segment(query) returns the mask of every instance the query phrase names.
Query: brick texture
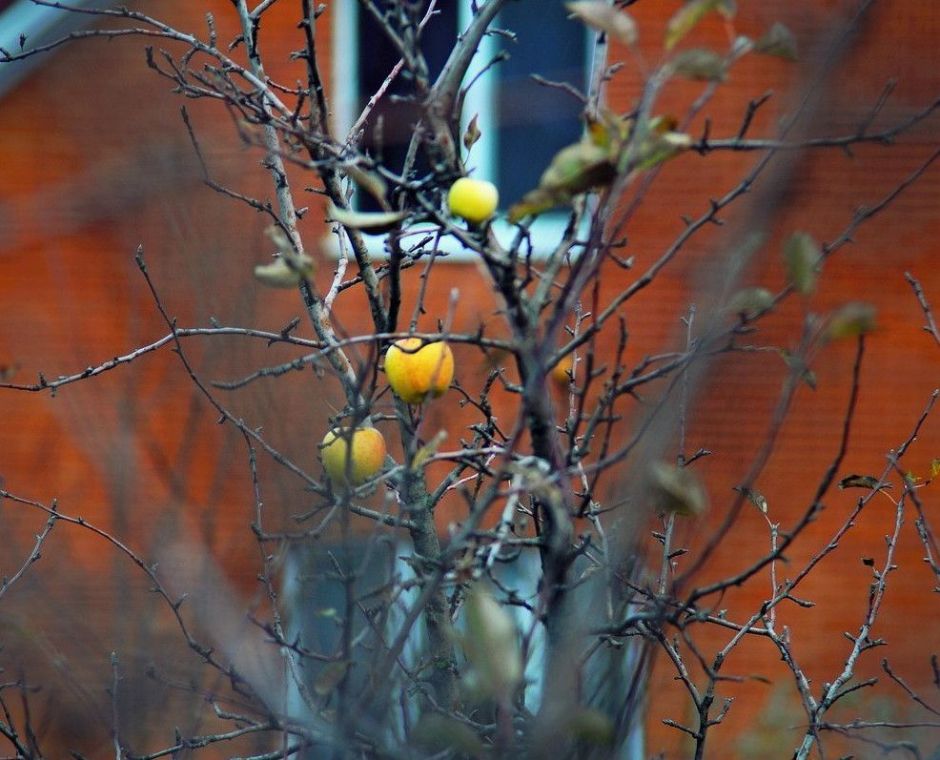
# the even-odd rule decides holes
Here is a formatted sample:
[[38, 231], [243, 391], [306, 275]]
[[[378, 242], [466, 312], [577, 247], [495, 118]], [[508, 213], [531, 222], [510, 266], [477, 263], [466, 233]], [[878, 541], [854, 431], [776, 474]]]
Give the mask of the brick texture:
[[[250, 271], [268, 255], [264, 217], [204, 188], [168, 83], [147, 70], [138, 41], [87, 42], [58, 51], [2, 100], [0, 121], [0, 365], [15, 369], [15, 383], [70, 374], [156, 340], [167, 333], [132, 258], [140, 244], [166, 309], [183, 327], [218, 322], [278, 330], [303, 311], [296, 293], [261, 290]], [[54, 395], [0, 392], [0, 477], [5, 490], [58, 505], [107, 529], [146, 558], [181, 534], [200, 541], [247, 603], [261, 606], [257, 547], [249, 527], [255, 516], [244, 444], [197, 392], [174, 354], [165, 347], [94, 379], [67, 386]], [[34, 697], [51, 720], [46, 741], [65, 740], [91, 758], [107, 751], [109, 651], [121, 651], [128, 676], [122, 704], [129, 715], [170, 704], [184, 733], [212, 730], [196, 721], [200, 692], [181, 697], [170, 681], [191, 678], [197, 660], [176, 642], [175, 623], [134, 566], [86, 531], [59, 524], [41, 560], [5, 599], [1, 612], [4, 654], [21, 660], [31, 681], [66, 672], [63, 689]], [[841, 474], [881, 472], [887, 454], [907, 437], [940, 378], [940, 349], [921, 328], [924, 317], [902, 273], [913, 272], [935, 304], [940, 304], [940, 170], [935, 166], [827, 262], [820, 290], [805, 302], [793, 298], [752, 337], [754, 345], [795, 346], [805, 310], [824, 312], [852, 299], [870, 301], [878, 308], [879, 330], [867, 340], [858, 408]], [[940, 88], [936, 49], [940, 14], [931, 1], [892, 0], [876, 5], [837, 72], [823, 84], [807, 135], [852, 133], [891, 78], [898, 86], [871, 129], [898, 123], [937, 98]], [[858, 207], [874, 205], [936, 150], [938, 119], [932, 117], [895, 145], [800, 153], [789, 166], [789, 184], [775, 202], [768, 236], [745, 273], [744, 282], [778, 289], [784, 282], [779, 244], [794, 229], [808, 230], [822, 241], [836, 240]], [[681, 526], [678, 538], [695, 553], [719, 523], [766, 432], [787, 366], [773, 353], [747, 353], [715, 361], [695, 401], [686, 447], [714, 452], [700, 463], [713, 505], [708, 517]], [[866, 607], [871, 572], [861, 558], [882, 559], [895, 512], [886, 497], [869, 505], [856, 527], [800, 589], [814, 608], [781, 607], [781, 621], [792, 627], [795, 649], [816, 690], [837, 675]], [[802, 514], [838, 446], [850, 385], [853, 348], [850, 342], [827, 347], [815, 361], [818, 389], [800, 388], [771, 460], [756, 482], [784, 530]], [[788, 22], [806, 55], [795, 65], [756, 56], [742, 63], [689, 127], [697, 135], [708, 117], [713, 137], [734, 134], [749, 100], [772, 88], [776, 94], [755, 120], [752, 135], [769, 134], [819, 65], [814, 50], [835, 31], [847, 8], [839, 2], [765, 2], [743, 6], [736, 32], [756, 35], [776, 18]], [[653, 284], [622, 308], [630, 333], [627, 361], [683, 347], [680, 319], [715, 279], [729, 242], [765, 213], [761, 186], [721, 217], [726, 224], [694, 238]], [[685, 227], [680, 215], [698, 216], [754, 164], [756, 153], [685, 155], [666, 166], [626, 231], [634, 270], [609, 269], [600, 280], [601, 304], [634, 282]], [[721, 684], [718, 696], [736, 699], [707, 754], [711, 757], [784, 757], [799, 740], [791, 678], [767, 641], [740, 646], [727, 665], [728, 674], [763, 678]], [[343, 405], [337, 385], [306, 370], [217, 395], [288, 457], [316, 471], [316, 447], [330, 414]], [[940, 637], [935, 586], [908, 510], [886, 604], [875, 632], [890, 644], [882, 651], [902, 678], [922, 688], [930, 684], [929, 657]], [[215, 103], [186, 102], [214, 178], [244, 193], [269, 194], [260, 154], [238, 143], [229, 118]], [[499, 306], [475, 263], [437, 263], [421, 328], [433, 329], [454, 286], [461, 289], [454, 330], [502, 330]], [[289, 349], [239, 339], [188, 338], [184, 348], [201, 378], [231, 380], [294, 357]], [[686, 701], [665, 662], [657, 661], [650, 693], [649, 755], [688, 756], [687, 743], [659, 719], [688, 720]], [[758, 513], [746, 510], [700, 575], [702, 582], [733, 573], [768, 550], [768, 526]], [[313, 501], [298, 483], [262, 456], [266, 529], [290, 528]], [[285, 60], [302, 42], [285, 4], [267, 18], [261, 35], [270, 75], [288, 82], [304, 77], [299, 62]], [[14, 573], [44, 521], [42, 514], [0, 502], [0, 574]], [[861, 492], [831, 490], [807, 538], [779, 569], [781, 579], [797, 571], [840, 525]], [[454, 446], [475, 417], [453, 391], [429, 407], [424, 430], [446, 429]], [[214, 7], [222, 39], [234, 32], [230, 3], [162, 2], [160, 11], [183, 28], [204, 29], [202, 5]], [[644, 59], [656, 61], [664, 23], [678, 3], [636, 3]], [[457, 380], [473, 396], [499, 358], [457, 345]], [[922, 477], [940, 452], [940, 424], [931, 418], [903, 465]], [[766, 575], [719, 601], [737, 619], [753, 612], [771, 588]], [[367, 329], [367, 304], [352, 290], [337, 300], [338, 323], [351, 334]], [[627, 109], [643, 82], [628, 64], [611, 85], [611, 102]], [[679, 113], [702, 92], [702, 84], [675, 83], [663, 94], [662, 111]], [[308, 241], [324, 237], [320, 196], [309, 195], [310, 211], [302, 225]], [[725, 45], [728, 28], [710, 20], [695, 32], [696, 45]], [[632, 474], [629, 461], [602, 482], [603, 494], [614, 500]], [[461, 519], [462, 502], [454, 497], [438, 514], [440, 530]], [[144, 725], [128, 738], [143, 747], [163, 746], [173, 737], [148, 734]], [[404, 281], [405, 313], [413, 307], [420, 282], [415, 270]], [[880, 675], [878, 650], [865, 655], [859, 676]], [[889, 710], [909, 711], [898, 688], [884, 687]], [[498, 410], [509, 426], [516, 413], [507, 394], [496, 392]], [[722, 645], [729, 633], [719, 630], [698, 642], [706, 653]], [[598, 364], [613, 354], [612, 333], [594, 347]], [[842, 715], [847, 721], [870, 706], [863, 693]], [[929, 488], [923, 497], [930, 512], [937, 499]], [[326, 61], [330, 34], [320, 34]]]

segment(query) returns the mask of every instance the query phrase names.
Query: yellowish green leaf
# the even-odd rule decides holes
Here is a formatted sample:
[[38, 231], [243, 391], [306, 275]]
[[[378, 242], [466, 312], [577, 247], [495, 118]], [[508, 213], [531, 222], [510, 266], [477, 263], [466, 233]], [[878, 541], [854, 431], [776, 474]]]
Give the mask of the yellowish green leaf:
[[786, 242], [784, 246], [784, 256], [789, 280], [796, 290], [804, 295], [808, 295], [814, 290], [817, 276], [817, 268], [821, 259], [821, 250], [817, 242], [807, 232], [796, 232]]
[[651, 168], [664, 162], [689, 149], [692, 144], [692, 139], [688, 134], [669, 131], [662, 134], [655, 134], [642, 145], [635, 160], [635, 170], [643, 170]]
[[768, 289], [761, 287], [749, 287], [740, 290], [731, 297], [726, 308], [731, 313], [744, 315], [749, 317], [764, 311], [772, 306], [774, 301], [773, 295]]
[[567, 146], [557, 153], [541, 177], [539, 183], [539, 189], [564, 192], [572, 196], [584, 192], [593, 187], [610, 182], [616, 175], [608, 151], [590, 142], [582, 141], [573, 145]]
[[408, 211], [368, 212], [361, 212], [339, 208], [332, 204], [329, 205], [327, 219], [342, 224], [347, 227], [360, 230], [367, 233], [378, 234], [397, 228], [408, 215]]
[[674, 512], [680, 515], [693, 516], [703, 513], [707, 507], [707, 497], [704, 487], [691, 470], [662, 462], [654, 462], [650, 469], [650, 483], [654, 506], [664, 512]]
[[803, 357], [794, 354], [784, 349], [779, 352], [786, 364], [792, 369], [799, 374], [800, 379], [809, 387], [813, 390], [817, 389], [817, 379], [815, 374], [807, 365]]
[[796, 40], [790, 29], [780, 22], [775, 22], [772, 26], [754, 45], [754, 51], [763, 54], [776, 56], [793, 61], [798, 60], [798, 52]]
[[538, 187], [528, 193], [509, 209], [508, 218], [511, 223], [554, 207], [565, 205], [579, 194], [609, 185], [618, 174], [616, 160], [626, 164], [632, 155], [632, 169], [642, 170], [656, 165], [691, 147], [692, 141], [688, 134], [672, 131], [676, 124], [674, 117], [666, 115], [658, 116], [650, 120], [645, 141], [634, 152], [622, 150], [629, 137], [633, 126], [632, 121], [606, 111], [602, 111], [587, 121], [587, 133], [581, 141], [561, 149], [554, 157], [541, 176]]
[[265, 229], [265, 234], [269, 237], [278, 249], [278, 257], [270, 263], [256, 266], [253, 272], [257, 280], [270, 287], [281, 288], [289, 288], [298, 285], [302, 280], [310, 278], [314, 271], [314, 262], [312, 258], [305, 254], [297, 252], [284, 230], [279, 225], [272, 225]]
[[661, 114], [650, 119], [648, 129], [649, 133], [656, 135], [663, 135], [670, 132], [674, 132], [678, 125], [678, 118], [672, 114]]
[[558, 194], [536, 188], [526, 193], [521, 200], [509, 208], [507, 215], [508, 222], [515, 224], [526, 217], [536, 215], [553, 208], [567, 204], [573, 197], [564, 193]]
[[680, 52], [673, 60], [672, 65], [673, 70], [676, 74], [689, 79], [703, 81], [724, 81], [726, 72], [726, 63], [724, 58], [716, 52], [706, 49], [691, 49]]
[[435, 455], [439, 447], [447, 438], [447, 432], [444, 430], [439, 430], [429, 442], [417, 450], [412, 460], [412, 469], [417, 469], [421, 467]]
[[273, 224], [264, 229], [265, 235], [273, 242], [276, 248], [281, 255], [288, 255], [294, 252], [294, 246], [290, 240], [282, 227], [276, 224]]
[[283, 256], [280, 256], [268, 264], [258, 265], [254, 268], [254, 275], [257, 280], [268, 287], [279, 288], [289, 288], [297, 286], [303, 279], [307, 279], [313, 271], [313, 261], [306, 256], [296, 258], [298, 264], [294, 265], [293, 261]]
[[378, 202], [383, 208], [388, 209], [387, 190], [387, 184], [382, 176], [375, 172], [367, 170], [355, 165], [350, 165], [345, 168], [345, 172], [354, 183]]
[[837, 339], [853, 337], [871, 332], [876, 328], [876, 309], [872, 304], [864, 302], [849, 302], [841, 307], [832, 314], [826, 328], [826, 338], [831, 339]]
[[633, 127], [634, 120], [628, 117], [624, 117], [612, 111], [602, 108], [594, 115], [586, 116], [587, 136], [588, 141], [599, 147], [603, 148], [609, 152], [613, 153], [628, 139]]
[[603, 0], [582, 0], [577, 2], [567, 2], [566, 6], [572, 16], [577, 18], [590, 27], [606, 34], [625, 45], [634, 45], [637, 40], [637, 26], [633, 18], [625, 12], [616, 9]]
[[667, 24], [665, 39], [665, 50], [670, 50], [696, 26], [704, 16], [711, 12], [716, 11], [727, 17], [733, 16], [736, 11], [735, 3], [731, 0], [691, 0], [676, 12]]
[[500, 701], [510, 700], [523, 675], [523, 665], [515, 625], [510, 615], [491, 595], [478, 584], [471, 591], [465, 604], [466, 630], [463, 640], [464, 649], [473, 671], [478, 687], [489, 696]]
[[524, 217], [570, 202], [573, 197], [590, 189], [608, 184], [615, 178], [616, 171], [607, 148], [586, 139], [568, 146], [557, 153], [541, 176], [538, 187], [528, 193], [509, 209], [508, 218], [513, 224]]

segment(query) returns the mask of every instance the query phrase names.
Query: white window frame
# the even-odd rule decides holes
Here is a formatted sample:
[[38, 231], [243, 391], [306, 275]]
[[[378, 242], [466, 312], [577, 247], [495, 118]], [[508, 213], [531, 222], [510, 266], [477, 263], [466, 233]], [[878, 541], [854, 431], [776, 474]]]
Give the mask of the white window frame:
[[[497, 43], [493, 35], [484, 35], [463, 82], [473, 82], [465, 98], [461, 118], [461, 135], [475, 114], [481, 136], [470, 152], [467, 168], [471, 177], [495, 182], [498, 156], [498, 129], [492, 104], [496, 94], [496, 78], [492, 70], [481, 75], [481, 71], [497, 54]], [[349, 52], [357, 49], [357, 32], [360, 10], [359, 3], [352, 0], [332, 4], [333, 21], [332, 54], [333, 89], [332, 110], [334, 134], [344, 138], [360, 114], [356, 108], [359, 101], [359, 57]], [[570, 217], [570, 212], [565, 209], [542, 213], [529, 225], [528, 233], [534, 259], [544, 259], [557, 248]], [[476, 252], [466, 248], [452, 235], [441, 237], [439, 250], [448, 255], [443, 260], [461, 262], [472, 261], [478, 258]], [[518, 232], [518, 227], [508, 222], [503, 215], [492, 221], [492, 230], [502, 245], [508, 247]], [[471, 0], [447, 0], [459, 2], [458, 25], [461, 30], [468, 28], [473, 16]], [[383, 237], [366, 235], [365, 239], [373, 256], [383, 258], [387, 256]], [[586, 37], [584, 69], [586, 78], [593, 65], [593, 35], [585, 28]], [[409, 227], [408, 231], [416, 236], [435, 233], [438, 227], [428, 224]], [[331, 232], [327, 240], [327, 249], [335, 256], [340, 255], [340, 245], [336, 235]]]
[[[280, 597], [287, 610], [304, 610], [305, 614], [290, 615], [287, 622], [287, 638], [310, 648], [317, 626], [331, 625], [326, 619], [317, 615], [315, 589], [324, 590], [309, 574], [310, 552], [322, 551], [323, 547], [315, 542], [311, 545], [293, 545], [286, 554]], [[503, 609], [509, 613], [519, 634], [529, 637], [529, 649], [524, 670], [526, 686], [524, 700], [527, 709], [534, 714], [540, 709], [544, 690], [546, 648], [547, 644], [544, 626], [529, 609], [520, 606], [504, 604]], [[528, 550], [506, 566], [497, 564], [493, 571], [504, 588], [510, 589], [521, 599], [537, 600], [541, 565], [537, 554], [532, 550]], [[391, 576], [370, 578], [370, 585], [377, 587], [380, 582], [397, 578], [397, 583], [408, 583], [416, 578], [412, 565], [406, 559], [412, 555], [412, 543], [406, 539], [399, 539], [393, 547], [394, 567]], [[411, 610], [420, 597], [419, 587], [409, 583], [408, 588], [398, 595], [386, 622], [385, 634], [389, 640], [396, 636], [404, 620], [404, 610]], [[410, 670], [427, 654], [427, 636], [422, 615], [411, 628], [401, 656]], [[643, 760], [646, 756], [643, 720], [638, 720], [623, 745], [618, 760]], [[291, 678], [288, 684], [288, 714], [299, 720], [310, 720], [298, 683]], [[624, 679], [638, 668], [640, 649], [628, 639], [628, 649], [618, 663]], [[595, 678], [599, 678], [604, 663], [602, 653], [596, 653], [592, 666]], [[455, 622], [456, 631], [465, 630], [466, 617], [462, 613]], [[306, 672], [306, 677], [314, 679], [317, 663], [311, 663], [313, 670]], [[417, 701], [411, 696], [408, 701], [414, 708]], [[592, 677], [589, 673], [584, 682], [591, 685]], [[405, 728], [400, 723], [399, 732]]]

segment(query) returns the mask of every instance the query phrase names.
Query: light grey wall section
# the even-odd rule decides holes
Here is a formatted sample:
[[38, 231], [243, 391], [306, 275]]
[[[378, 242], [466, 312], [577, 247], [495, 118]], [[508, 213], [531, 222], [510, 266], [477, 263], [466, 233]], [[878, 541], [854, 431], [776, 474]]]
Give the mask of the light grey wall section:
[[[28, 0], [18, 0], [0, 14], [0, 47], [13, 54], [21, 51], [20, 37], [24, 38], [22, 50], [27, 51], [54, 41], [94, 22], [94, 17], [88, 14], [45, 7]], [[47, 56], [39, 54], [20, 61], [0, 63], [0, 98], [4, 95], [35, 67], [46, 62]], [[71, 7], [83, 9], [101, 9], [116, 5], [112, 0], [72, 0]]]

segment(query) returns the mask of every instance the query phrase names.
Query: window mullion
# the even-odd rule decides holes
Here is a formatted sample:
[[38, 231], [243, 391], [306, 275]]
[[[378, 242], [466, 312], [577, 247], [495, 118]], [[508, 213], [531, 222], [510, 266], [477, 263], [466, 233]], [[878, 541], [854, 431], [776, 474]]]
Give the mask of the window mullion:
[[[477, 115], [477, 126], [481, 133], [480, 139], [473, 147], [466, 162], [467, 167], [475, 178], [495, 181], [495, 170], [498, 157], [498, 117], [495, 100], [496, 92], [496, 78], [492, 69], [473, 81], [498, 52], [495, 38], [490, 34], [485, 34], [482, 39], [469, 69], [463, 85], [474, 83], [466, 94], [461, 115], [461, 135], [464, 134], [472, 118]], [[459, 18], [459, 28], [462, 33], [472, 21], [473, 13], [470, 0], [461, 0]]]

